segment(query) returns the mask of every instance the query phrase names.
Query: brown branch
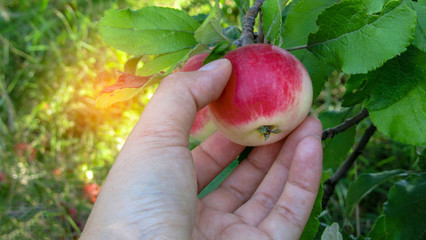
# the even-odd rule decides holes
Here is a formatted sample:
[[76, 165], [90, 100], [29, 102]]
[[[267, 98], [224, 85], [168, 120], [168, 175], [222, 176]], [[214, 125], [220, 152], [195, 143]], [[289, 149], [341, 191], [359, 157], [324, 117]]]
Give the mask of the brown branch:
[[237, 40], [233, 43], [237, 46], [242, 46], [255, 43], [254, 42], [254, 30], [255, 20], [260, 10], [262, 5], [265, 0], [256, 0], [253, 6], [249, 9], [244, 17], [244, 24], [241, 36], [238, 40]]
[[322, 138], [322, 140], [326, 140], [328, 138], [332, 138], [339, 133], [343, 132], [344, 131], [357, 124], [364, 119], [369, 116], [367, 109], [363, 108], [361, 112], [353, 117], [345, 120], [344, 122], [332, 128], [329, 128], [323, 131]]
[[259, 12], [259, 23], [258, 32], [257, 43], [263, 43], [265, 42], [265, 38], [262, 26], [262, 22], [263, 14], [261, 9]]
[[364, 134], [360, 141], [352, 153], [342, 164], [334, 174], [331, 178], [324, 182], [324, 194], [322, 200], [322, 208], [325, 209], [330, 198], [334, 191], [336, 185], [346, 174], [350, 169], [354, 162], [359, 157], [369, 141], [371, 137], [376, 131], [376, 128], [372, 123], [367, 129]]

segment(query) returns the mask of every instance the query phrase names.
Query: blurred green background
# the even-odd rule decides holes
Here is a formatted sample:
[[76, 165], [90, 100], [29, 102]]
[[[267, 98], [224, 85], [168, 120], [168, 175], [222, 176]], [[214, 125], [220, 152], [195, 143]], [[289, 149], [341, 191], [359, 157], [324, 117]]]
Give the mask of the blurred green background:
[[0, 239], [73, 239], [78, 237], [102, 183], [118, 152], [153, 92], [153, 87], [131, 101], [115, 104], [107, 109], [95, 109], [96, 97], [102, 88], [115, 82], [117, 71], [122, 71], [124, 64], [128, 57], [125, 53], [114, 50], [102, 42], [96, 28], [96, 24], [107, 9], [128, 8], [136, 9], [146, 5], [168, 6], [182, 9], [191, 6], [191, 11], [209, 13], [209, 1], [199, 1], [145, 0], [0, 0]]
[[[167, 6], [183, 9], [191, 15], [208, 14], [214, 0], [55, 0], [0, 0], [0, 236], [1, 240], [12, 239], [73, 239], [78, 238], [102, 184], [118, 152], [155, 89], [146, 89], [144, 93], [130, 101], [115, 104], [107, 109], [95, 108], [96, 97], [102, 88], [115, 82], [118, 71], [122, 71], [125, 61], [131, 56], [107, 46], [101, 40], [95, 25], [108, 9], [129, 8], [135, 9], [148, 5]], [[344, 200], [348, 184], [360, 172], [372, 172], [398, 168], [406, 169], [419, 163], [419, 148], [394, 142], [378, 132], [348, 177], [339, 184], [329, 206], [330, 211], [325, 211], [320, 217], [324, 225], [337, 220], [349, 229], [356, 219], [343, 219]], [[315, 111], [319, 113], [329, 110], [338, 110], [344, 90], [343, 83], [338, 77], [331, 77], [314, 106]], [[372, 193], [371, 200], [363, 201], [361, 221], [362, 229], [370, 229], [386, 197], [388, 185]], [[239, 19], [234, 1], [220, 0], [224, 18], [227, 23], [238, 24]], [[357, 129], [365, 129], [366, 123], [360, 125]], [[362, 136], [357, 134], [357, 140]]]

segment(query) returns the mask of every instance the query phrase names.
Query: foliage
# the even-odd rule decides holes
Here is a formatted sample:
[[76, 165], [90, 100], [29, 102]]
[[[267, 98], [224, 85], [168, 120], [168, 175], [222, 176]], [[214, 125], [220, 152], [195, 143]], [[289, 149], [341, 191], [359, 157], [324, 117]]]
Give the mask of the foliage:
[[[0, 38], [3, 57], [0, 61], [0, 174], [0, 231], [5, 239], [78, 236], [91, 208], [91, 202], [99, 188], [89, 184], [102, 183], [115, 155], [159, 81], [195, 53], [211, 52], [205, 63], [221, 57], [227, 52], [239, 46], [244, 16], [253, 2], [246, 0], [188, 1], [153, 1], [148, 2], [112, 1], [108, 4], [95, 1], [33, 1], [22, 4], [12, 2], [0, 7]], [[324, 176], [331, 178], [337, 174], [359, 143], [367, 126], [374, 123], [378, 130], [352, 166], [344, 172], [346, 176], [338, 180], [333, 193], [323, 192], [328, 183], [324, 182], [302, 239], [420, 239], [424, 238], [426, 195], [425, 183], [426, 105], [425, 0], [295, 0], [291, 1], [265, 0], [262, 8], [262, 19], [257, 18], [255, 40], [267, 42], [291, 51], [307, 68], [314, 85], [313, 114], [319, 116], [325, 128], [332, 128], [355, 116], [365, 107], [370, 117], [324, 141]], [[203, 195], [214, 189], [239, 164], [236, 160], [204, 190]], [[321, 194], [331, 197], [325, 209], [321, 209]], [[122, 80], [113, 85], [117, 75], [114, 70], [125, 70]], [[94, 189], [88, 198], [84, 199], [84, 189]], [[97, 104], [104, 109], [95, 108], [95, 99], [100, 92]], [[106, 48], [100, 37], [108, 44], [114, 48]]]

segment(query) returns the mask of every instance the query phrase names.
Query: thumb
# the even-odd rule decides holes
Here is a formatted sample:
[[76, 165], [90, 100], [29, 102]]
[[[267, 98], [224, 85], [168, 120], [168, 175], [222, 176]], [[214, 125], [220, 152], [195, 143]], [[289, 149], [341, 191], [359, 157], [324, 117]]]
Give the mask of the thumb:
[[159, 139], [162, 143], [173, 144], [188, 144], [189, 133], [197, 112], [199, 110], [219, 97], [225, 86], [230, 76], [232, 69], [231, 63], [226, 59], [221, 59], [212, 62], [193, 72], [180, 72], [167, 76], [161, 83], [155, 94], [145, 108], [143, 113], [140, 119], [129, 138], [140, 138], [151, 137], [155, 139], [154, 141], [158, 143]]

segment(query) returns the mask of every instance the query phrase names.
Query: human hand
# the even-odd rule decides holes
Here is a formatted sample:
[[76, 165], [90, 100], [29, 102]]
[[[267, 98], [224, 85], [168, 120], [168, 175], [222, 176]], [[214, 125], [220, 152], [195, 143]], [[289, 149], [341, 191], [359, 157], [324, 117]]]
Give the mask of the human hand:
[[82, 235], [81, 239], [264, 239], [299, 239], [310, 213], [317, 194], [322, 171], [322, 149], [319, 137], [322, 131], [321, 122], [309, 116], [288, 138], [273, 144], [254, 148], [250, 154], [216, 190], [201, 199], [197, 199], [197, 194], [218, 174], [241, 153], [244, 147], [231, 142], [218, 132], [209, 137], [198, 147], [190, 152], [188, 146], [189, 132], [197, 111], [219, 96], [229, 78], [231, 66], [228, 60], [219, 60], [209, 64], [198, 71], [173, 74], [163, 80], [128, 139], [110, 171], [95, 204]]

